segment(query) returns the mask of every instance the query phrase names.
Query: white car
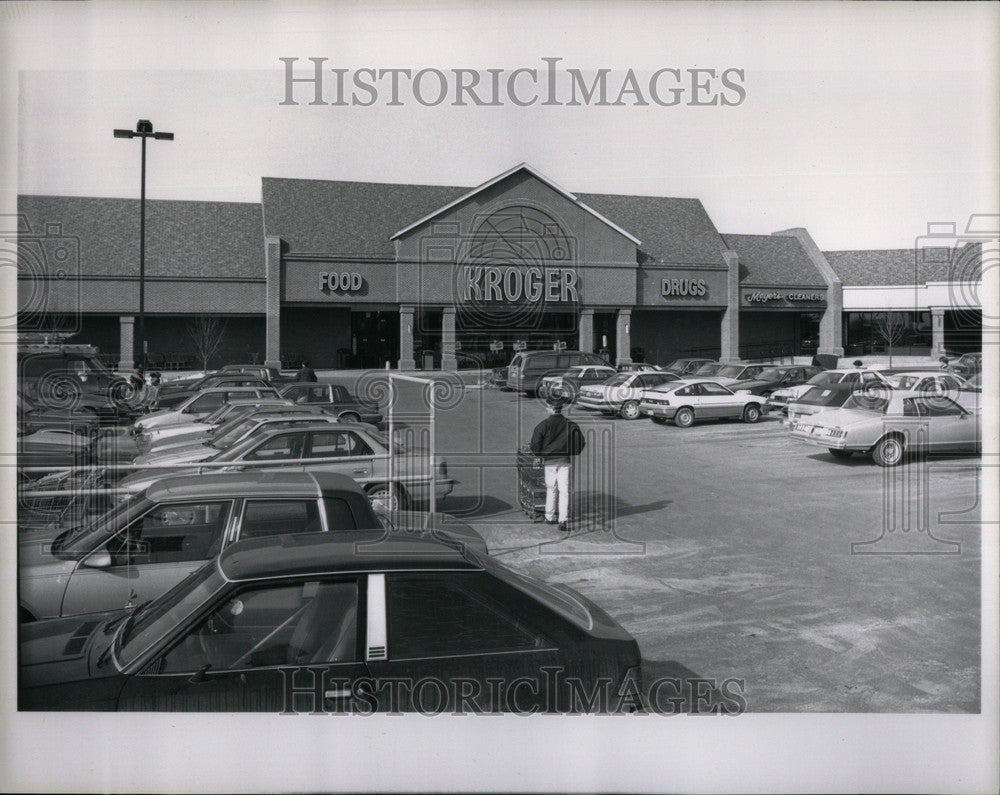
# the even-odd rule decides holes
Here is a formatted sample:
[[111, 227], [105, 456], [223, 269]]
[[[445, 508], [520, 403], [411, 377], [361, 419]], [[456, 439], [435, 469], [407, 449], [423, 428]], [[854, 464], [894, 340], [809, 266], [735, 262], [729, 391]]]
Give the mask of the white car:
[[601, 384], [581, 387], [577, 397], [576, 405], [581, 408], [609, 414], [617, 414], [625, 419], [633, 420], [642, 417], [639, 406], [643, 391], [671, 382], [681, 380], [681, 376], [673, 372], [659, 371], [620, 373]]
[[186, 423], [206, 417], [232, 398], [265, 397], [279, 398], [278, 391], [271, 387], [220, 387], [207, 389], [191, 396], [174, 409], [154, 411], [137, 420], [134, 425], [135, 432], [143, 432], [149, 429], [163, 426]]
[[863, 387], [870, 384], [879, 383], [888, 384], [886, 376], [876, 369], [853, 369], [837, 369], [824, 371], [810, 378], [806, 383], [773, 391], [768, 402], [769, 409], [787, 414], [788, 404], [796, 400], [802, 396], [814, 386], [830, 386], [843, 383], [856, 383]]
[[897, 373], [886, 378], [893, 388], [908, 390], [936, 395], [947, 395], [954, 398], [958, 392], [965, 391], [972, 392], [981, 391], [959, 375], [938, 370]]
[[537, 395], [543, 399], [551, 395], [556, 395], [573, 400], [583, 386], [602, 383], [618, 374], [616, 369], [606, 365], [575, 365], [562, 372], [544, 377], [540, 380], [537, 390]]
[[676, 426], [688, 428], [697, 420], [727, 418], [740, 419], [748, 423], [756, 423], [766, 411], [766, 402], [764, 398], [756, 396], [745, 390], [735, 390], [712, 380], [685, 379], [664, 384], [643, 392], [639, 410], [660, 425], [672, 420]]
[[254, 407], [277, 406], [293, 406], [292, 401], [287, 399], [261, 398], [239, 398], [225, 403], [210, 414], [200, 419], [189, 422], [150, 428], [139, 434], [140, 438], [139, 447], [141, 452], [145, 452], [170, 440], [198, 438], [208, 435], [211, 430], [228, 421], [234, 412], [248, 411]]

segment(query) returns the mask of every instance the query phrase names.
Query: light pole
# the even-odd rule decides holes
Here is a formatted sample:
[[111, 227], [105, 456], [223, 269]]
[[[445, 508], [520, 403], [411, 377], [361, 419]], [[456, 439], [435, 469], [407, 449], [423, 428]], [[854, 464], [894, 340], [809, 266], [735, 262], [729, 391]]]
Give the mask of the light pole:
[[159, 140], [174, 140], [174, 134], [167, 132], [154, 132], [152, 123], [148, 120], [138, 120], [135, 131], [124, 129], [114, 129], [114, 138], [141, 138], [141, 183], [140, 206], [139, 304], [138, 321], [138, 332], [139, 362], [144, 373], [146, 367], [146, 348], [144, 330], [145, 300], [145, 198], [146, 176], [146, 139], [151, 138]]

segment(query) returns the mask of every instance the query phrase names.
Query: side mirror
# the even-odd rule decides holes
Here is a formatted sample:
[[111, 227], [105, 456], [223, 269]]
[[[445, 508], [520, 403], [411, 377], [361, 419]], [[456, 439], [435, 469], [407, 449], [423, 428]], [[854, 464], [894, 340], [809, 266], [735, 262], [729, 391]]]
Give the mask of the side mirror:
[[112, 563], [112, 559], [111, 555], [107, 549], [102, 547], [84, 558], [81, 565], [90, 568], [102, 569], [111, 567]]

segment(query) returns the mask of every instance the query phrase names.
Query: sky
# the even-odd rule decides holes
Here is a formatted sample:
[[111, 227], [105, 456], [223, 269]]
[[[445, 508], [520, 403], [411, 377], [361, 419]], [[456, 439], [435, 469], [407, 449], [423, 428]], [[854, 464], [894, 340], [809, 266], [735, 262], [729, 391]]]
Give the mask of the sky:
[[[406, 4], [186, 4], [96, 4], [20, 7], [11, 17], [15, 46], [4, 58], [17, 65], [17, 190], [22, 193], [135, 197], [138, 191], [138, 142], [113, 139], [111, 131], [145, 118], [176, 135], [176, 141], [150, 143], [147, 190], [150, 198], [259, 201], [261, 176], [475, 186], [523, 160], [570, 191], [698, 197], [723, 233], [764, 233], [804, 225], [823, 249], [907, 247], [933, 222], [965, 223], [972, 213], [998, 213], [997, 6], [989, 4], [780, 4], [594, 3], [425, 4], [420, 14]], [[299, 106], [282, 106], [285, 90], [282, 58], [327, 57], [326, 68], [505, 69], [543, 67], [542, 57], [561, 57], [560, 68], [609, 69], [612, 86], [631, 68], [643, 76], [662, 68], [742, 69], [746, 99], [735, 107], [643, 106], [424, 107], [407, 96], [402, 106], [340, 107], [306, 105], [309, 89], [296, 88]]]

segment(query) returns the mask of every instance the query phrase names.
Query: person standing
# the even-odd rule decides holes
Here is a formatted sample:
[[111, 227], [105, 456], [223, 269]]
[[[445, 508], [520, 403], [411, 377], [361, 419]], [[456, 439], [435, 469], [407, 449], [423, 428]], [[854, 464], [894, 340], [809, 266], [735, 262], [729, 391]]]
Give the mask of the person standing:
[[569, 494], [572, 464], [572, 459], [582, 451], [585, 444], [582, 432], [577, 424], [567, 419], [562, 413], [564, 401], [558, 398], [553, 398], [545, 404], [549, 415], [535, 427], [529, 447], [533, 453], [543, 458], [546, 493], [545, 519], [550, 524], [558, 523], [558, 530], [569, 533]]
[[297, 380], [300, 382], [304, 382], [317, 383], [317, 377], [314, 370], [310, 366], [308, 361], [303, 361], [297, 375]]

